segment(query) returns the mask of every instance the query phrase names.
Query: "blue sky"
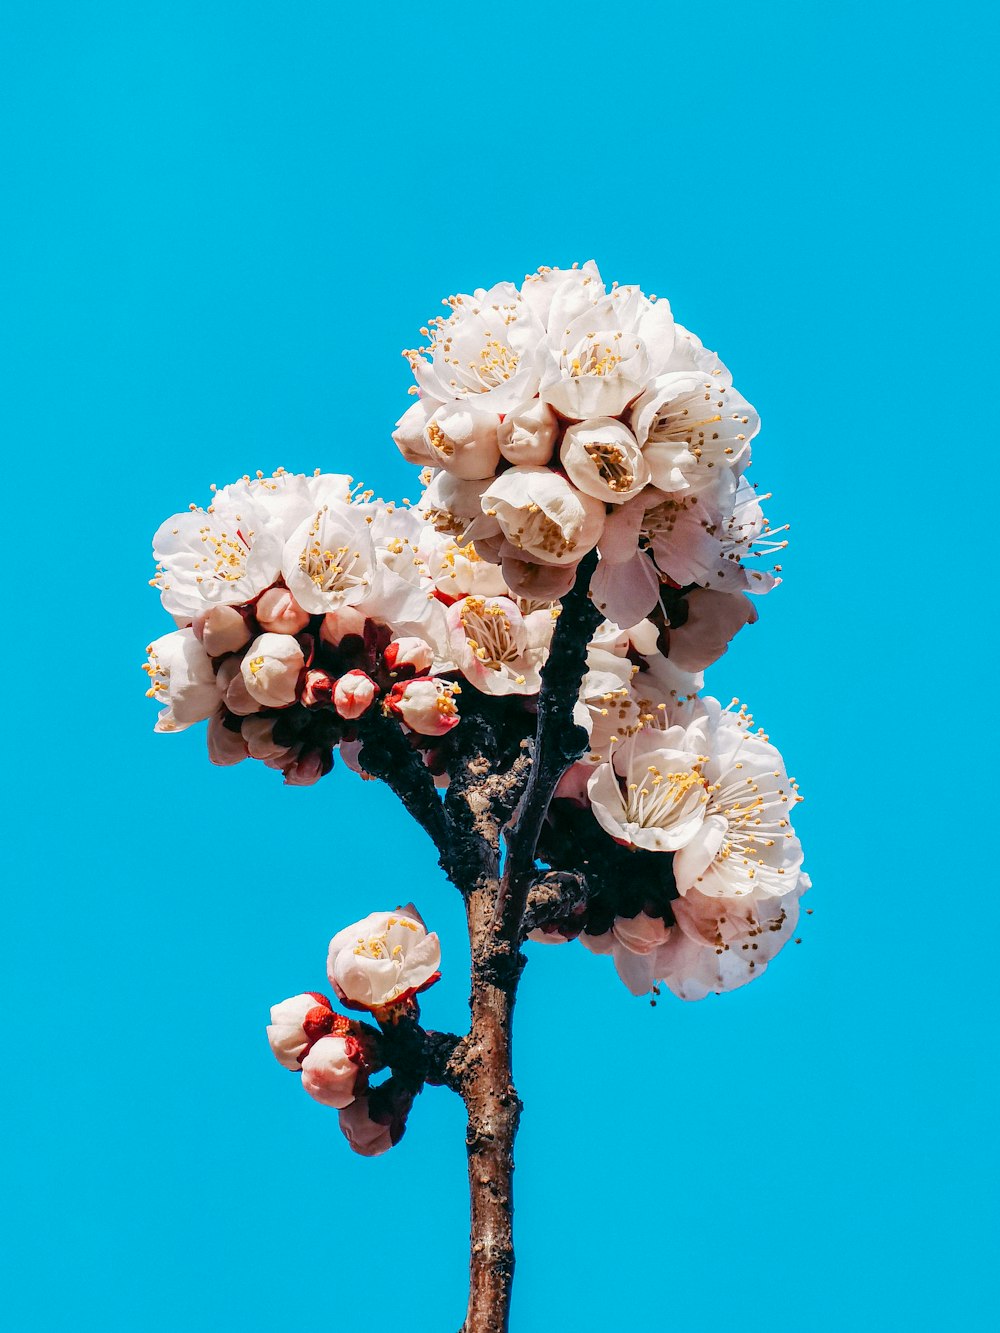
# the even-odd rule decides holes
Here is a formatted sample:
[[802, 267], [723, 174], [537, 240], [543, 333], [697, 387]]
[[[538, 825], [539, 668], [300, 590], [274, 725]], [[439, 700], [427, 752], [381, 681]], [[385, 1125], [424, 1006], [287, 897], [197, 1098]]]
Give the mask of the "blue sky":
[[603, 961], [575, 947], [533, 951], [517, 1012], [516, 1075], [526, 1106], [518, 1148], [516, 1329], [820, 1331], [991, 1327], [996, 1180], [996, 1043], [988, 789], [993, 748], [990, 524], [996, 225], [989, 189], [996, 15], [968, 4], [714, 5], [340, 6], [318, 1], [11, 3], [2, 6], [1, 432], [8, 453], [8, 834], [2, 970], [8, 1027], [4, 1180], [9, 1326], [21, 1333], [289, 1332], [363, 1309], [418, 1333], [459, 1324], [467, 1258], [463, 1118], [456, 1098], [433, 1088], [420, 1097], [402, 1145], [374, 1163], [351, 1157], [330, 1113], [310, 1102], [272, 1061], [262, 1034], [269, 1003], [322, 983], [326, 941], [346, 921], [413, 896], [444, 941], [444, 977], [424, 1006], [432, 1026], [464, 1023], [467, 969], [460, 904], [389, 794], [339, 771], [312, 790], [289, 790], [259, 765], [212, 769], [200, 730], [156, 737], [139, 663], [168, 622], [149, 587], [149, 537], [164, 516], [253, 468], [350, 470], [386, 495], [413, 492], [415, 479], [388, 439], [409, 383], [400, 353], [447, 293], [594, 256], [605, 275], [655, 291], [724, 358], [764, 419], [753, 474], [792, 529], [784, 583], [709, 678], [716, 695], [743, 697], [783, 751], [806, 796], [798, 821], [815, 887], [799, 935], [756, 986], [696, 1005], [632, 1000]]

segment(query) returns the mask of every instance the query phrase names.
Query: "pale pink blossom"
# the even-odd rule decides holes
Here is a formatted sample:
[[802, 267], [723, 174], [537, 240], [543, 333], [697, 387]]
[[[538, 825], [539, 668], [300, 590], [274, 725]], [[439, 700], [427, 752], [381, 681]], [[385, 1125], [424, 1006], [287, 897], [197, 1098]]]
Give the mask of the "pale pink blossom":
[[309, 614], [299, 605], [290, 591], [286, 588], [276, 586], [265, 590], [257, 601], [254, 610], [255, 616], [262, 630], [291, 635], [296, 635], [309, 624]]
[[364, 1157], [376, 1157], [388, 1151], [394, 1144], [392, 1124], [374, 1121], [370, 1116], [369, 1095], [361, 1093], [355, 1096], [354, 1100], [339, 1112], [339, 1125], [352, 1151]]
[[209, 721], [207, 732], [207, 740], [210, 762], [219, 766], [231, 766], [241, 762], [249, 756], [248, 748], [240, 730], [234, 731], [225, 725], [223, 712], [219, 711], [215, 713]]
[[237, 608], [226, 605], [215, 605], [195, 616], [191, 627], [211, 658], [238, 651], [250, 641], [251, 633], [243, 616]]
[[359, 1082], [362, 1088], [367, 1086], [361, 1046], [352, 1035], [342, 1036], [323, 1036], [312, 1045], [301, 1062], [303, 1088], [314, 1099], [324, 1105], [339, 1109], [349, 1106], [354, 1099]]

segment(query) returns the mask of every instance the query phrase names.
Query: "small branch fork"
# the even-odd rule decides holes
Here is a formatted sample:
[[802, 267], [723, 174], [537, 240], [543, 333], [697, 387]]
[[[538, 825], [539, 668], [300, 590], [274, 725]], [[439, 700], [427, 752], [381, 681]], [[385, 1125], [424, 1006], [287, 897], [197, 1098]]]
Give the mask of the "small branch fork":
[[[578, 876], [536, 870], [536, 848], [549, 806], [561, 776], [586, 751], [588, 733], [573, 722], [573, 710], [585, 670], [588, 644], [601, 617], [588, 594], [597, 554], [591, 552], [579, 565], [576, 582], [564, 599], [542, 675], [534, 737], [510, 740], [502, 714], [483, 705], [463, 711], [461, 724], [441, 742], [450, 782], [443, 801], [421, 756], [414, 750], [395, 720], [376, 713], [361, 725], [361, 762], [366, 772], [386, 782], [433, 841], [443, 868], [465, 899], [471, 952], [470, 1030], [463, 1038], [424, 1032], [413, 1018], [413, 1031], [383, 1032], [393, 1045], [393, 1061], [417, 1077], [448, 1085], [461, 1094], [468, 1110], [467, 1143], [471, 1212], [470, 1295], [462, 1333], [508, 1333], [513, 1272], [513, 1148], [521, 1110], [511, 1073], [512, 1020], [518, 982], [525, 960], [520, 948], [526, 931], [552, 919], [560, 903], [571, 908], [585, 901], [586, 886]], [[501, 837], [506, 839], [506, 856], [501, 874]]]

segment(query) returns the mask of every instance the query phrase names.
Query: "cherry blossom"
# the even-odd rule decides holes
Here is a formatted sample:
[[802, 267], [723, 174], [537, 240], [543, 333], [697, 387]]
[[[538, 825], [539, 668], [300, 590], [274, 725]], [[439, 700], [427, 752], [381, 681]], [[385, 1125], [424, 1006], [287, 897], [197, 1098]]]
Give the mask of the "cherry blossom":
[[374, 1010], [401, 1003], [437, 980], [441, 954], [438, 936], [427, 931], [422, 919], [412, 903], [391, 912], [375, 912], [338, 932], [330, 942], [327, 970], [330, 982], [342, 1002], [352, 1008]]

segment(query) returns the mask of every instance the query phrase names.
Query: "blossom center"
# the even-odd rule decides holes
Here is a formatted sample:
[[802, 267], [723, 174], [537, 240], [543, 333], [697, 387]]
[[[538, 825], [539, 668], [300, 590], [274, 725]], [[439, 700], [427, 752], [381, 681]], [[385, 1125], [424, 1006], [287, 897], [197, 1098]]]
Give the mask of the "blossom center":
[[650, 765], [643, 783], [628, 783], [623, 793], [626, 822], [642, 828], [667, 829], [688, 818], [709, 800], [702, 774], [696, 769], [672, 773], [663, 773], [654, 765]]
[[611, 490], [617, 493], [630, 491], [635, 483], [635, 473], [625, 452], [617, 445], [606, 443], [593, 442], [584, 445], [585, 451], [592, 461], [598, 474]]
[[466, 599], [461, 612], [461, 621], [468, 645], [480, 663], [492, 670], [499, 671], [503, 664], [515, 661], [521, 655], [509, 617], [503, 607], [488, 603], [482, 598], [471, 597]]

